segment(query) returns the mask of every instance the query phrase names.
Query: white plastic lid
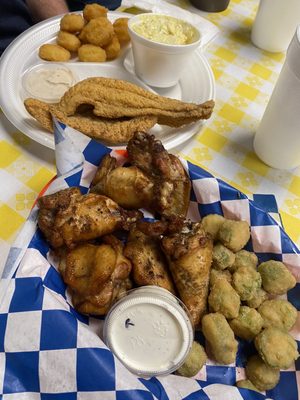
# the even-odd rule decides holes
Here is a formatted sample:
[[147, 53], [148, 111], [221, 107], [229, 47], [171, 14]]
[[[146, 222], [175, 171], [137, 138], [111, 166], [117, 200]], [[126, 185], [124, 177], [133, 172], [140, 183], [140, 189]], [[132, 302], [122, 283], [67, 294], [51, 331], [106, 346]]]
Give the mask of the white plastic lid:
[[184, 361], [191, 347], [194, 336], [192, 325], [188, 316], [181, 304], [180, 300], [164, 289], [152, 286], [139, 288], [132, 291], [114, 305], [105, 319], [104, 330], [104, 340], [115, 355], [131, 372], [141, 376], [155, 376], [168, 374], [178, 369]]

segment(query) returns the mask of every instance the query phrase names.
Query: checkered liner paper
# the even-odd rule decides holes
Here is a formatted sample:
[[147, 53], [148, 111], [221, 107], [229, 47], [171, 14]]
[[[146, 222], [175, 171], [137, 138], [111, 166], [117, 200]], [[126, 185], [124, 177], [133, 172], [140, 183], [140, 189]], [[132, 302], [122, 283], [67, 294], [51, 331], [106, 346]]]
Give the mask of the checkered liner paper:
[[[220, 367], [210, 359], [194, 379], [171, 375], [164, 377], [144, 379], [131, 374], [113, 355], [100, 338], [103, 320], [82, 315], [76, 312], [72, 306], [68, 292], [57, 270], [56, 261], [49, 251], [49, 247], [36, 227], [37, 209], [35, 205], [22, 231], [9, 254], [0, 287], [0, 399], [45, 400], [92, 400], [96, 399], [111, 400], [169, 399], [202, 400], [233, 400], [252, 399], [297, 400], [300, 381], [300, 361], [281, 374], [281, 379], [275, 389], [262, 394], [235, 387], [235, 381], [245, 378], [244, 369], [246, 359], [255, 351], [253, 344], [241, 340], [235, 364]], [[209, 213], [218, 213], [230, 218], [247, 220], [251, 225], [251, 242], [247, 249], [255, 251], [261, 261], [271, 258], [285, 262], [297, 279], [297, 285], [286, 296], [300, 311], [300, 252], [275, 220], [254, 202], [232, 187], [189, 162], [181, 160], [191, 178], [193, 187], [188, 215], [189, 219], [196, 220]], [[46, 194], [72, 186], [79, 186], [85, 194], [102, 157], [109, 152], [118, 159], [120, 164], [125, 160], [126, 153], [121, 150], [112, 150], [74, 130], [56, 123], [56, 154], [58, 177], [48, 186]], [[276, 215], [276, 203], [272, 202], [272, 196], [256, 196], [259, 203], [267, 203], [270, 211]], [[298, 317], [298, 326], [291, 332], [294, 338], [300, 341], [300, 326]], [[196, 333], [196, 339], [203, 344], [203, 338], [200, 333]]]

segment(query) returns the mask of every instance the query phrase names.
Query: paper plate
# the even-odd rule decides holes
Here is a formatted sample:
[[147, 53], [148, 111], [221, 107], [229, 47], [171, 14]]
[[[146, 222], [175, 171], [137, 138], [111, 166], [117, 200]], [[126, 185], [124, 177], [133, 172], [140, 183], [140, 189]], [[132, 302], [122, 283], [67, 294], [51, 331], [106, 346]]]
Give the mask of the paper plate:
[[[55, 42], [61, 17], [59, 16], [37, 24], [18, 37], [4, 52], [0, 62], [0, 106], [8, 119], [22, 132], [29, 137], [47, 147], [54, 149], [54, 136], [42, 128], [26, 111], [23, 102], [26, 97], [22, 88], [22, 77], [28, 69], [43, 62], [38, 55], [38, 49], [42, 44]], [[159, 94], [187, 102], [201, 103], [207, 100], [215, 98], [215, 85], [213, 73], [207, 61], [198, 49], [191, 58], [182, 78], [176, 86], [168, 89], [151, 89]], [[126, 80], [150, 90], [150, 88], [134, 75], [134, 70], [130, 54], [130, 46], [123, 50], [118, 59], [103, 63], [91, 63], [77, 62], [74, 58], [66, 63], [58, 63], [65, 64], [72, 70], [79, 80], [89, 77], [102, 76]], [[182, 128], [172, 128], [164, 126], [155, 126], [151, 131], [160, 138], [167, 149], [173, 148], [186, 141], [201, 129], [204, 121], [200, 121]], [[128, 14], [119, 12], [108, 12], [108, 18], [112, 21], [121, 17], [132, 17]]]

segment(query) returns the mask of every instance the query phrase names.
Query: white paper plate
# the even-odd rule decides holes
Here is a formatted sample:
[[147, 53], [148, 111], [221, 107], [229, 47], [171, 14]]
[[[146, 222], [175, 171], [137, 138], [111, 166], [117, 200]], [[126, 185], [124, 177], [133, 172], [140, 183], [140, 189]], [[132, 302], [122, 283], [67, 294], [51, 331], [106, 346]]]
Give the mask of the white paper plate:
[[[0, 106], [8, 119], [22, 132], [34, 140], [54, 150], [54, 136], [42, 128], [27, 112], [23, 104], [24, 96], [22, 85], [22, 78], [27, 69], [44, 62], [38, 56], [38, 50], [41, 44], [55, 42], [61, 17], [59, 16], [37, 24], [19, 36], [6, 50], [3, 54], [0, 61]], [[182, 78], [176, 86], [166, 89], [160, 89], [152, 88], [151, 90], [164, 96], [178, 99], [188, 102], [201, 103], [207, 100], [215, 98], [215, 85], [213, 73], [207, 61], [201, 54], [199, 49], [191, 58]], [[135, 76], [130, 47], [125, 48], [118, 59], [103, 63], [88, 63], [78, 62], [74, 59], [65, 64], [72, 70], [79, 80], [89, 77], [100, 76], [109, 77], [126, 80], [148, 89], [151, 89]], [[169, 150], [183, 143], [200, 130], [205, 121], [201, 121], [181, 128], [173, 128], [157, 125], [150, 131], [161, 139], [165, 147]], [[132, 15], [118, 12], [109, 12], [108, 17], [112, 21], [120, 17], [128, 17]]]

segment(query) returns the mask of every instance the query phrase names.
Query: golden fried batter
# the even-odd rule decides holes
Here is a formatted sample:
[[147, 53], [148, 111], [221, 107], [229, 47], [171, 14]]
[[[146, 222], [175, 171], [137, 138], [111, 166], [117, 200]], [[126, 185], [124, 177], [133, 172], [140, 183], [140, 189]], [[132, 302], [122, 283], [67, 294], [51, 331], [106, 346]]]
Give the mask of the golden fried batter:
[[75, 33], [81, 31], [84, 26], [85, 23], [83, 17], [79, 14], [75, 14], [71, 13], [63, 16], [60, 22], [60, 29], [67, 32]]
[[166, 289], [173, 293], [175, 292], [173, 284], [167, 265], [167, 261], [160, 247], [159, 239], [157, 238], [147, 236], [137, 229], [135, 228], [131, 228], [124, 252], [125, 256], [131, 260], [133, 269], [133, 278], [135, 283], [140, 286], [147, 285], [153, 285], [165, 288]]
[[206, 309], [210, 271], [212, 260], [212, 254], [213, 242], [206, 234], [199, 223], [192, 223], [186, 225], [181, 233], [176, 234], [169, 236], [165, 236], [162, 240], [162, 248], [167, 257], [172, 276], [180, 297], [190, 313], [191, 319], [195, 327], [198, 326]]
[[60, 261], [59, 270], [63, 277], [64, 281], [70, 288], [72, 295], [72, 300], [75, 308], [80, 312], [100, 315], [104, 315], [113, 303], [123, 291], [128, 290], [131, 286], [129, 276], [131, 269], [131, 262], [123, 256], [123, 244], [113, 236], [108, 236], [104, 238], [104, 243], [99, 246], [88, 244], [82, 244], [72, 250], [68, 250], [66, 254]]
[[39, 49], [39, 57], [44, 60], [51, 61], [68, 61], [71, 57], [71, 55], [69, 51], [63, 47], [59, 45], [53, 44], [43, 44]]
[[84, 44], [79, 47], [78, 51], [78, 55], [79, 61], [86, 62], [105, 62], [106, 60], [106, 54], [105, 50], [98, 46], [90, 44]]
[[128, 119], [105, 119], [97, 117], [88, 111], [81, 114], [79, 112], [73, 116], [69, 117], [59, 110], [55, 104], [51, 105], [36, 99], [29, 98], [24, 101], [25, 108], [45, 129], [53, 133], [53, 126], [51, 114], [55, 116], [60, 121], [68, 125], [73, 128], [78, 130], [90, 137], [97, 139], [103, 140], [108, 143], [115, 144], [120, 144], [128, 142], [135, 132], [139, 130], [148, 130], [154, 126], [156, 122], [156, 117], [140, 117]]
[[96, 3], [92, 3], [94, 4], [86, 4], [84, 8], [83, 9], [83, 16], [85, 20], [89, 21], [92, 19], [94, 19], [100, 17], [107, 17], [108, 8], [107, 10], [107, 8]]
[[119, 18], [115, 20], [113, 24], [114, 31], [121, 45], [123, 45], [129, 42], [130, 41], [130, 37], [128, 31], [128, 18]]
[[106, 59], [108, 60], [112, 60], [118, 57], [119, 54], [121, 49], [120, 43], [117, 36], [115, 35], [114, 34], [110, 43], [104, 47], [104, 49], [106, 53]]
[[85, 25], [80, 34], [79, 38], [83, 38], [85, 42], [96, 45], [101, 47], [108, 45], [112, 38], [114, 33], [113, 26], [107, 18], [99, 17], [98, 18], [92, 19]]
[[77, 36], [71, 33], [63, 31], [59, 31], [57, 38], [57, 44], [70, 51], [73, 52], [77, 51], [81, 44], [81, 43]]
[[81, 104], [89, 104], [94, 108], [93, 113], [98, 116], [106, 118], [115, 118], [145, 116], [157, 116], [158, 123], [176, 127], [202, 119], [206, 119], [210, 117], [215, 103], [211, 100], [199, 105], [191, 103], [186, 103], [179, 100], [172, 99], [161, 96], [148, 91], [136, 85], [126, 81], [116, 79], [99, 77], [101, 78], [88, 78], [79, 82], [69, 89], [61, 99], [58, 106], [60, 110], [69, 116], [74, 115]]

